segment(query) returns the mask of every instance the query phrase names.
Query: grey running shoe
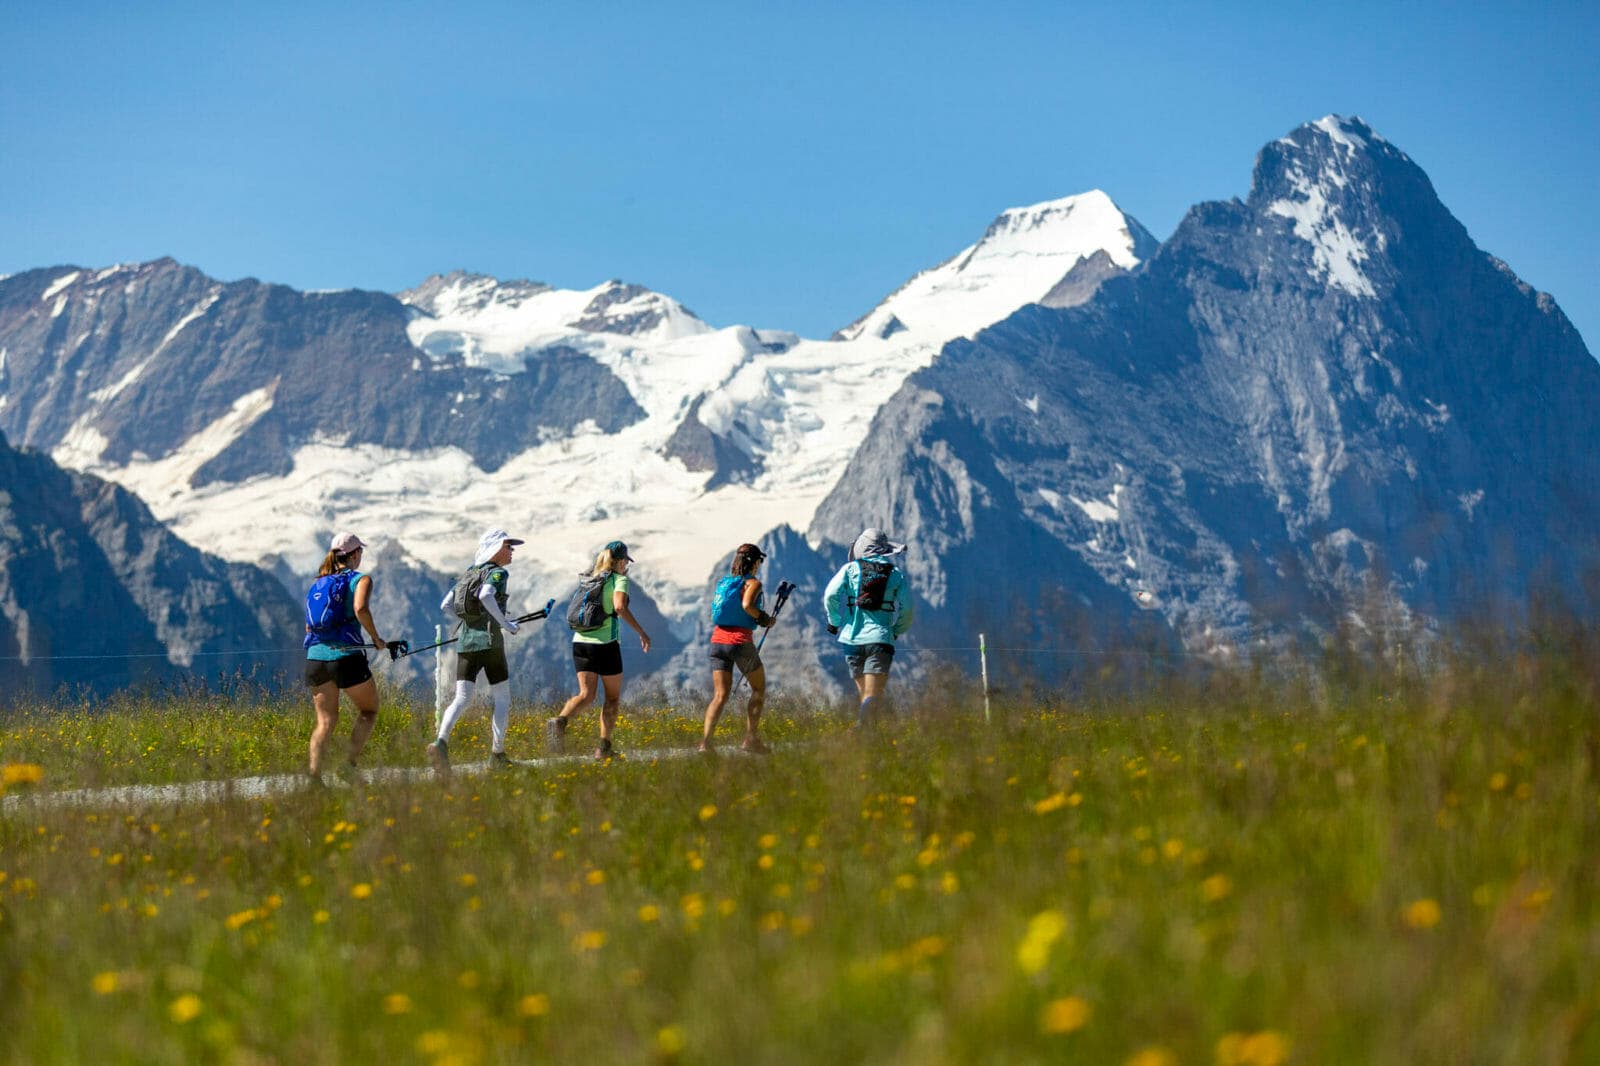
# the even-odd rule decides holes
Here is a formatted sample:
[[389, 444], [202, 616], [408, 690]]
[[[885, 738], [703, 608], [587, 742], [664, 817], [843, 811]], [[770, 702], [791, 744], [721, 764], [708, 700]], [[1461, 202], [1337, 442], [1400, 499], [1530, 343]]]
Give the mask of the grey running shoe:
[[764, 755], [769, 754], [771, 749], [758, 737], [749, 737], [742, 742], [741, 749], [746, 752], [753, 754]]
[[335, 771], [336, 776], [345, 783], [353, 785], [361, 782], [361, 773], [356, 763], [350, 760], [345, 760]]
[[441, 775], [447, 775], [450, 771], [447, 741], [441, 738], [428, 745], [425, 749], [433, 769]]
[[615, 750], [609, 738], [601, 738], [600, 745], [594, 752], [594, 758], [598, 760], [609, 760], [613, 758], [622, 758], [621, 753]]
[[490, 758], [489, 767], [492, 770], [507, 770], [516, 766], [515, 761], [510, 758], [504, 751], [492, 753]]
[[566, 719], [556, 716], [547, 720], [545, 724], [545, 731], [547, 747], [551, 752], [558, 753], [564, 751], [564, 736], [568, 723]]

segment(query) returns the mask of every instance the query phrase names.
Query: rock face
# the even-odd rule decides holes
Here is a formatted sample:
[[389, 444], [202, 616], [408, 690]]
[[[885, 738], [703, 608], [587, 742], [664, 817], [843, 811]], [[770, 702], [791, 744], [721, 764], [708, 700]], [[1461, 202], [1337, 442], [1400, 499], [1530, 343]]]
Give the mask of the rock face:
[[242, 672], [264, 683], [299, 669], [302, 623], [299, 606], [271, 574], [249, 565], [232, 564], [197, 551], [165, 530], [135, 496], [98, 478], [66, 472], [42, 455], [14, 450], [0, 439], [0, 678], [11, 701], [29, 694], [48, 696], [60, 689], [97, 691], [193, 676], [210, 679]]
[[912, 541], [913, 586], [931, 604], [929, 629], [942, 640], [959, 617], [998, 614], [1062, 650], [1160, 636], [1138, 623], [1159, 617], [1189, 649], [1242, 642], [1256, 632], [1315, 634], [1344, 619], [1375, 625], [1377, 606], [1446, 621], [1519, 607], [1546, 582], [1591, 617], [1599, 605], [1583, 598], [1583, 582], [1600, 563], [1593, 531], [1600, 520], [1600, 453], [1592, 446], [1600, 369], [1554, 301], [1519, 282], [1504, 264], [1476, 248], [1413, 161], [1357, 120], [1329, 118], [1304, 126], [1261, 151], [1248, 201], [1199, 204], [1141, 270], [1105, 280], [1090, 303], [1064, 309], [1028, 307], [969, 341], [953, 342], [880, 411], [866, 442], [818, 513], [811, 534], [844, 543], [868, 520]]
[[374, 445], [410, 453], [454, 445], [489, 472], [551, 432], [569, 432], [586, 419], [608, 433], [636, 421], [643, 413], [614, 373], [562, 346], [524, 355], [522, 373], [505, 375], [466, 365], [458, 353], [418, 351], [405, 332], [412, 312], [391, 295], [367, 292], [304, 293], [251, 280], [223, 284], [169, 259], [94, 272], [70, 268], [36, 270], [0, 280], [0, 349], [6, 353], [0, 428], [20, 445], [47, 451], [64, 447], [84, 460], [120, 466], [137, 457], [160, 460], [212, 430], [227, 443], [192, 475], [190, 487], [291, 473], [294, 448], [312, 442]]

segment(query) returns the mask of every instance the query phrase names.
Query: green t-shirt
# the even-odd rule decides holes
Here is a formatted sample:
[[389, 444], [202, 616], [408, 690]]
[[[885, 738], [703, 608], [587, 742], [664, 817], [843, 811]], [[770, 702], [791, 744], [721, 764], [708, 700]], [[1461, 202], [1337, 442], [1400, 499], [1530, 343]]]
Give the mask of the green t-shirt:
[[[504, 647], [504, 634], [500, 625], [487, 612], [473, 621], [462, 620], [457, 651], [464, 653], [481, 651]], [[488, 571], [483, 580], [484, 586], [492, 588], [497, 606], [505, 614], [508, 601], [507, 591], [508, 573], [503, 567], [494, 567]]]
[[[601, 626], [589, 630], [575, 631], [573, 637], [574, 643], [585, 643], [602, 644], [615, 642], [619, 639], [620, 623], [617, 615], [611, 614]], [[603, 607], [608, 613], [614, 610], [614, 593], [619, 592], [627, 594], [629, 590], [629, 579], [625, 575], [613, 573], [605, 581], [601, 594]]]

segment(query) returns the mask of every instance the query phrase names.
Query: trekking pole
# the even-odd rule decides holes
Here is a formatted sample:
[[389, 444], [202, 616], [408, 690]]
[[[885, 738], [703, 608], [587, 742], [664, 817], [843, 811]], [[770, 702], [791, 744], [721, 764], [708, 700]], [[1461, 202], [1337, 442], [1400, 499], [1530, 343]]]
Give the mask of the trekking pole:
[[[758, 655], [764, 643], [789, 596], [795, 590], [795, 585], [787, 581], [780, 581], [778, 585], [773, 609], [771, 613], [772, 624], [766, 627], [756, 645], [756, 651]], [[748, 674], [741, 675], [741, 681], [748, 680]]]
[[[397, 653], [391, 651], [391, 658], [393, 659], [449, 645], [461, 639], [457, 636], [446, 640], [442, 640], [416, 648], [411, 648], [405, 641], [395, 642], [391, 643], [391, 648], [397, 643], [401, 646], [402, 650]], [[545, 607], [539, 610], [511, 620], [515, 624], [520, 625], [526, 622], [547, 618], [554, 606], [555, 601], [552, 597], [547, 603]]]

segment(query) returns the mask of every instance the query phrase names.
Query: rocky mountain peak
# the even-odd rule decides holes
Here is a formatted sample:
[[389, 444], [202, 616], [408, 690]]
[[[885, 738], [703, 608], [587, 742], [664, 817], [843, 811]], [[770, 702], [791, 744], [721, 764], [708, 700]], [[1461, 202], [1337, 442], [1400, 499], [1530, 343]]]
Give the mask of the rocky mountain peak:
[[457, 269], [445, 274], [433, 274], [420, 284], [396, 295], [401, 302], [437, 317], [445, 314], [483, 310], [493, 305], [501, 305], [514, 308], [529, 298], [551, 290], [551, 286], [541, 282], [524, 279], [501, 280], [494, 277]]
[[596, 292], [578, 317], [569, 324], [576, 329], [634, 336], [653, 335], [661, 339], [707, 332], [711, 329], [690, 310], [674, 299], [641, 285], [610, 279]]
[[1248, 205], [1257, 211], [1282, 220], [1293, 236], [1312, 247], [1311, 274], [1327, 286], [1357, 297], [1376, 298], [1384, 292], [1385, 262], [1395, 239], [1402, 238], [1419, 211], [1428, 216], [1429, 226], [1447, 216], [1425, 174], [1408, 157], [1361, 120], [1331, 114], [1302, 126], [1264, 147], [1257, 158]]

